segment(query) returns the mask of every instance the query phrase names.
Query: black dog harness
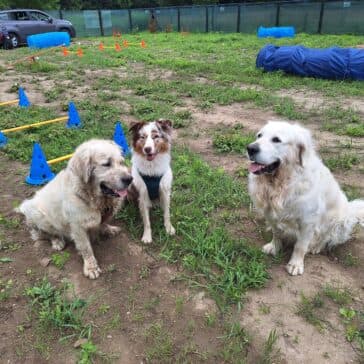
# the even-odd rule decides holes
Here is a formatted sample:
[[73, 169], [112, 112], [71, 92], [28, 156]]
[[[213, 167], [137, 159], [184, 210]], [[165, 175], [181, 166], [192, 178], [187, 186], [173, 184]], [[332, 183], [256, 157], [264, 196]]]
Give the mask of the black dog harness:
[[154, 200], [159, 198], [159, 189], [161, 178], [164, 176], [152, 176], [140, 174], [147, 188], [150, 200]]

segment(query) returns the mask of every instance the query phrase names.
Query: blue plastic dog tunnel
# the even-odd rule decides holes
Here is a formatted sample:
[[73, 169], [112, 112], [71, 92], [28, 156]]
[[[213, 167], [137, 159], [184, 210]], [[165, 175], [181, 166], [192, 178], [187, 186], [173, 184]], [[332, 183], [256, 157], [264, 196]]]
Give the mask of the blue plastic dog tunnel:
[[259, 52], [256, 59], [256, 67], [261, 68], [269, 72], [281, 70], [287, 73], [303, 76], [339, 80], [347, 79], [358, 80], [364, 80], [364, 49], [346, 48], [333, 47], [325, 49], [314, 49], [301, 46], [277, 46], [269, 44], [262, 48]]

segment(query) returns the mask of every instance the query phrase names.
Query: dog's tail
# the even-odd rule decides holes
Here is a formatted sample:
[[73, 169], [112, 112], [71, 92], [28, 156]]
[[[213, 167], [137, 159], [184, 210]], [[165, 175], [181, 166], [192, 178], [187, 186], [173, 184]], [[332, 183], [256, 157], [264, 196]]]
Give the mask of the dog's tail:
[[27, 212], [30, 207], [28, 202], [30, 201], [28, 200], [24, 200], [20, 205], [13, 209], [14, 212], [19, 214], [23, 214], [25, 217], [27, 214]]
[[364, 200], [360, 199], [359, 199], [349, 202], [349, 209], [350, 213], [355, 220], [356, 218], [357, 223], [359, 223], [363, 228], [364, 226]]

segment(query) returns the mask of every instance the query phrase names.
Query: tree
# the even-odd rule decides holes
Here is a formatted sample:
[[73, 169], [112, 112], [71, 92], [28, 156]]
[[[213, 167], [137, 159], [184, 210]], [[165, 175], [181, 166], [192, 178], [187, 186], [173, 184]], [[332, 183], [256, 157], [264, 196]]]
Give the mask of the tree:
[[52, 10], [59, 9], [59, 0], [47, 0], [46, 2], [43, 0], [0, 0], [0, 8], [6, 9], [7, 8], [32, 8], [44, 10]]

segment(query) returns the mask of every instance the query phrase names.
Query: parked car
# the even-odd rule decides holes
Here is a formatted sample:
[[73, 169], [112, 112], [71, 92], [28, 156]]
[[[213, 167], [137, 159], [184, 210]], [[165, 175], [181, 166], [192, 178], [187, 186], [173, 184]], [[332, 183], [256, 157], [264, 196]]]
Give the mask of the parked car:
[[[27, 36], [35, 34], [60, 31], [68, 32], [71, 38], [76, 36], [76, 32], [71, 22], [67, 21], [68, 20], [57, 19], [42, 11], [31, 9], [13, 9], [11, 10], [6, 10], [0, 11], [0, 28], [5, 27], [9, 35], [13, 48], [15, 48], [22, 44], [26, 44]], [[2, 45], [1, 36], [0, 34], [0, 46]]]

